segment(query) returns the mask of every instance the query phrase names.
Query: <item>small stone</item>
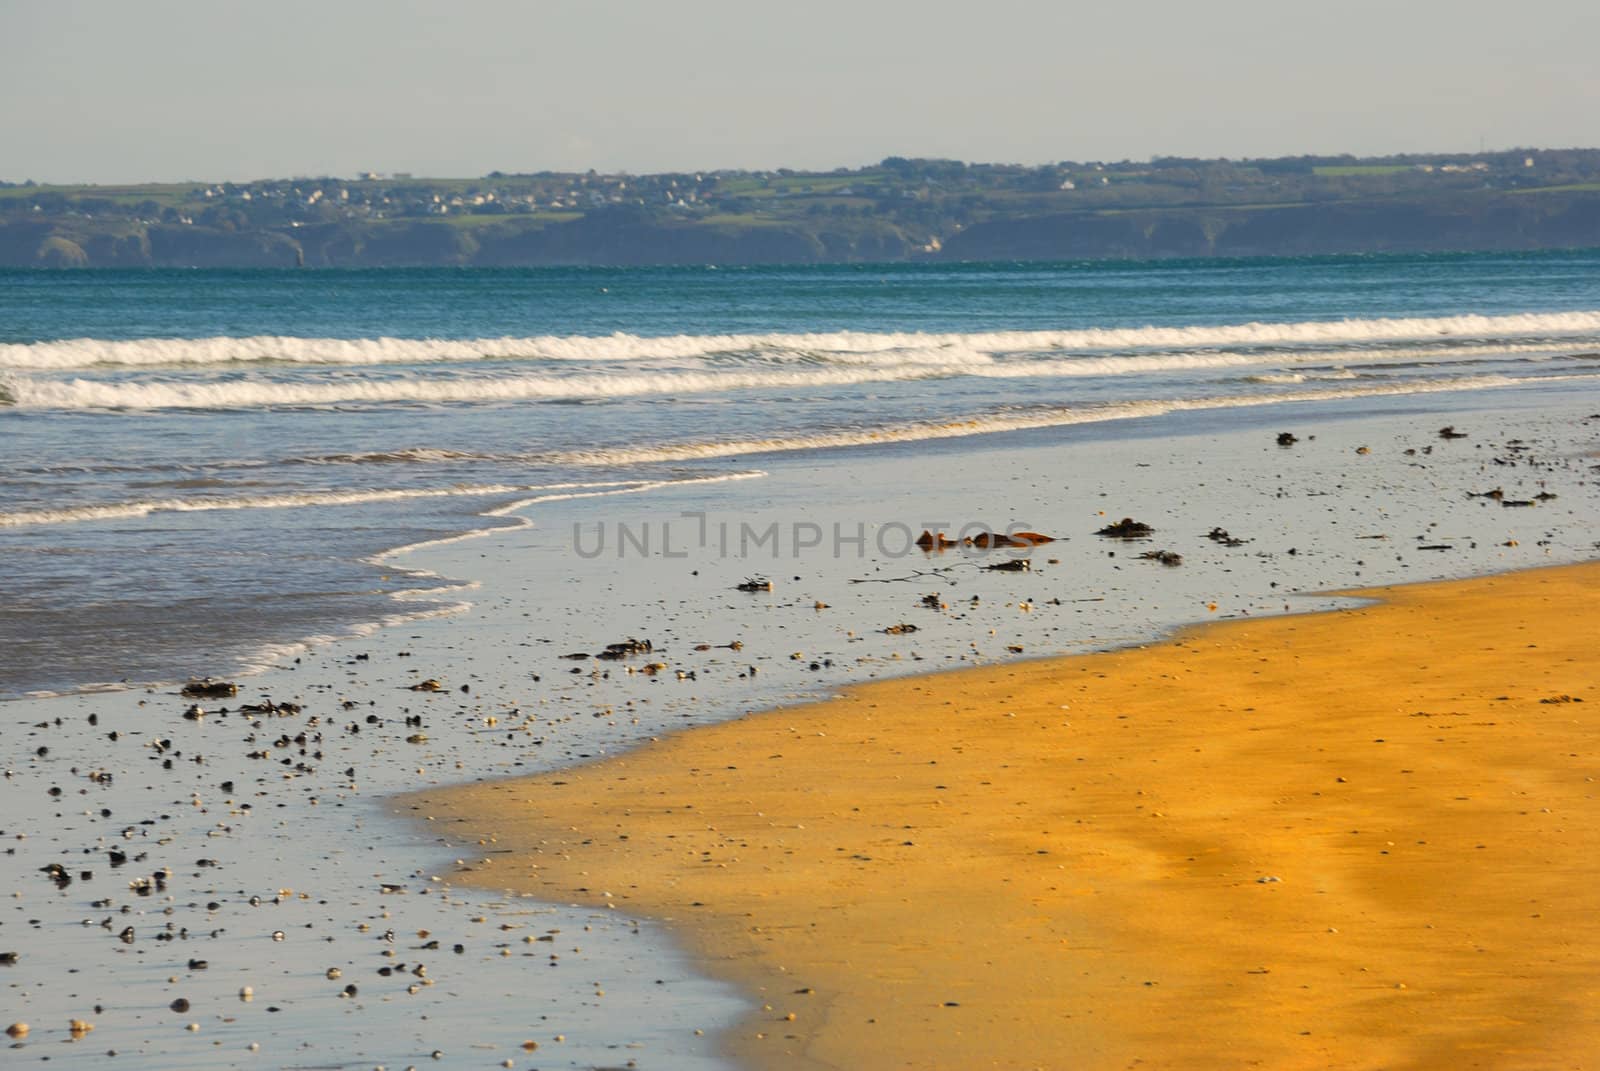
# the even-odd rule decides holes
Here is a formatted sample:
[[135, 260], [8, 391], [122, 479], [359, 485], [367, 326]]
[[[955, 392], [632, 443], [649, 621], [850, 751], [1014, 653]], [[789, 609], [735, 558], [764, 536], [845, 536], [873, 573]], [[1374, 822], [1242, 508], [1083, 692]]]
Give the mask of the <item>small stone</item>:
[[30, 1031], [30, 1025], [24, 1022], [18, 1022], [10, 1025], [6, 1030], [6, 1034], [13, 1039], [21, 1039], [27, 1037]]

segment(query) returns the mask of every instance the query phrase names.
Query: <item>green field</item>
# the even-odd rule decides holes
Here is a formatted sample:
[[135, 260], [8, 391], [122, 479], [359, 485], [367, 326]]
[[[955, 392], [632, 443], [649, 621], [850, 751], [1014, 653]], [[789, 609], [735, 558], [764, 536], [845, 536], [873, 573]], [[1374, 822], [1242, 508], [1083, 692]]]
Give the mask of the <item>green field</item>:
[[53, 194], [76, 198], [99, 198], [123, 204], [137, 204], [147, 200], [171, 206], [202, 200], [196, 193], [203, 186], [195, 183], [176, 184], [122, 185], [95, 186], [91, 185], [38, 185], [31, 187], [0, 187], [0, 198], [30, 198], [45, 194]]
[[[584, 213], [544, 211], [531, 213], [473, 214], [452, 209], [451, 213], [441, 216], [419, 218], [432, 222], [438, 222], [461, 229], [480, 229], [503, 224], [521, 225], [536, 224], [542, 225], [569, 221], [581, 218]], [[417, 222], [419, 217], [400, 217], [393, 222]]]
[[1378, 176], [1394, 174], [1413, 170], [1412, 165], [1382, 165], [1374, 164], [1372, 165], [1331, 165], [1314, 167], [1313, 172], [1316, 176], [1321, 177]]
[[1514, 190], [1509, 192], [1515, 195], [1521, 195], [1562, 192], [1589, 192], [1600, 191], [1600, 182], [1589, 182]]

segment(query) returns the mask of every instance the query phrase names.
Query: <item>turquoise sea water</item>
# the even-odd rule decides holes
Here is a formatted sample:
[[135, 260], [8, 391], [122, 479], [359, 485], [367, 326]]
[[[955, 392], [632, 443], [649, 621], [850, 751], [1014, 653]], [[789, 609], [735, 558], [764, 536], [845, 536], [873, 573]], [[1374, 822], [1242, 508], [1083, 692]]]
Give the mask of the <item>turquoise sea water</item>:
[[759, 471], [763, 456], [823, 449], [899, 449], [965, 434], [1074, 427], [1074, 434], [1123, 435], [1130, 419], [1196, 407], [1216, 415], [1308, 399], [1357, 412], [1372, 399], [1421, 392], [1474, 392], [1600, 373], [1600, 251], [1562, 253], [1127, 263], [900, 265], [775, 268], [0, 273], [0, 549], [7, 596], [0, 608], [0, 697], [107, 682], [158, 680], [233, 669], [287, 650], [304, 638], [440, 610], [459, 600], [447, 579], [413, 577], [374, 558], [383, 551], [484, 526], [483, 513], [520, 501], [648, 492], [661, 481], [714, 480]]

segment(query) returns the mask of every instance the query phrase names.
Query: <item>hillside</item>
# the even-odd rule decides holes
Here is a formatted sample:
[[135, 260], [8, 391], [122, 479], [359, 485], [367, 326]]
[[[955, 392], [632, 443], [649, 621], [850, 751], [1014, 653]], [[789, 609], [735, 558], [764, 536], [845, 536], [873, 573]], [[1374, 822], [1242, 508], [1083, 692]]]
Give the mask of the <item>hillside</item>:
[[319, 267], [724, 264], [931, 260], [1026, 260], [1530, 249], [1600, 246], [1600, 150], [1520, 150], [1471, 156], [1358, 158], [1308, 157], [1242, 161], [1163, 158], [1143, 163], [1062, 163], [1038, 167], [890, 158], [873, 167], [825, 172], [718, 172], [635, 175], [494, 173], [479, 179], [419, 179], [403, 175], [130, 186], [48, 186], [0, 183], [0, 267]]

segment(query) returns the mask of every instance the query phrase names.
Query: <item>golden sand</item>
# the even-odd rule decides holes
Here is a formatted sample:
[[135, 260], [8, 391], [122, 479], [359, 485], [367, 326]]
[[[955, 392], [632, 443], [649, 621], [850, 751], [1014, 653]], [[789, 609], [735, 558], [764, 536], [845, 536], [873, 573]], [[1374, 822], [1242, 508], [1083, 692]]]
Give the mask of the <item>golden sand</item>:
[[1208, 625], [1138, 650], [973, 669], [855, 687], [835, 700], [692, 730], [593, 766], [412, 798], [450, 834], [514, 850], [463, 879], [668, 920], [709, 973], [735, 982], [761, 1004], [727, 1039], [739, 1062], [756, 1068], [1359, 1068], [1592, 1067], [1600, 1058], [1600, 569], [1585, 565], [1376, 592], [1382, 603], [1335, 613]]

